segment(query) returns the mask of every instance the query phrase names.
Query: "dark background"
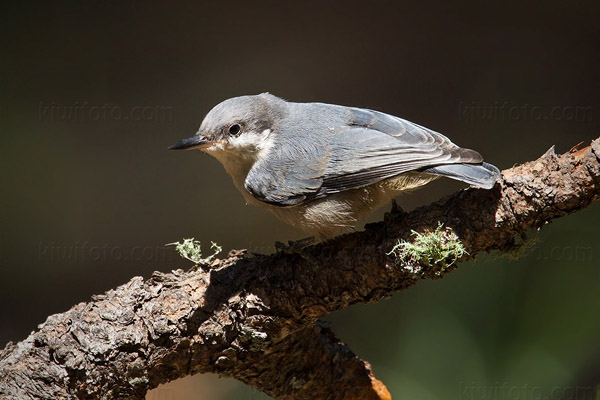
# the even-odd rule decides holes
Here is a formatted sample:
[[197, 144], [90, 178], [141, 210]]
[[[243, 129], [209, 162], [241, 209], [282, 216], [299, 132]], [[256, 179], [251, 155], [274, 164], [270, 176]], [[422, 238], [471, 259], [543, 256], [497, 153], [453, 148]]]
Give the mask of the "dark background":
[[[213, 240], [225, 247], [271, 252], [273, 241], [303, 237], [262, 210], [247, 207], [218, 162], [198, 152], [168, 152], [165, 147], [194, 133], [210, 107], [229, 97], [266, 91], [293, 101], [317, 101], [373, 108], [397, 115], [444, 133], [459, 145], [476, 149], [502, 169], [538, 157], [554, 144], [560, 152], [599, 136], [598, 80], [600, 68], [599, 7], [593, 2], [473, 3], [419, 2], [258, 3], [254, 2], [124, 2], [3, 4], [2, 16], [1, 111], [2, 217], [0, 295], [0, 344], [23, 339], [47, 317], [138, 276], [190, 266], [163, 244], [193, 236], [207, 245]], [[600, 379], [600, 249], [598, 245], [600, 207], [596, 205], [534, 233], [542, 242], [518, 262], [485, 256], [438, 281], [424, 282], [381, 303], [354, 306], [328, 318], [337, 334], [373, 366], [376, 376], [383, 380], [396, 398], [433, 399], [531, 398], [590, 399]], [[196, 376], [166, 385], [148, 395], [152, 400], [219, 399], [257, 399], [266, 397], [230, 379]], [[464, 186], [445, 179], [399, 199], [405, 210], [425, 204]]]

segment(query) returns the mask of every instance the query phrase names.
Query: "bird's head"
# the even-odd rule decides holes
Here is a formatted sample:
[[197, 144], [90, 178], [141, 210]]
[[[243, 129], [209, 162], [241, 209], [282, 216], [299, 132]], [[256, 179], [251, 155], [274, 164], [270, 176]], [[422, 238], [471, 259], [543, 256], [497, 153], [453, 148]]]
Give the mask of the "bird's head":
[[205, 117], [197, 133], [193, 136], [182, 140], [169, 147], [169, 149], [199, 149], [217, 157], [227, 152], [228, 156], [247, 157], [270, 147], [273, 142], [272, 134], [279, 121], [285, 114], [285, 101], [268, 93], [257, 95], [236, 97], [224, 101], [214, 107]]

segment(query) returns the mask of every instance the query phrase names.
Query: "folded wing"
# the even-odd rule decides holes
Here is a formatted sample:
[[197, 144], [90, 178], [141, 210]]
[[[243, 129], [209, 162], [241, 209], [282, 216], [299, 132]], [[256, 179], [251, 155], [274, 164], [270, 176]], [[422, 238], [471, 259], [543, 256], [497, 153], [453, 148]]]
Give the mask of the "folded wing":
[[[289, 146], [279, 146], [276, 151], [254, 165], [246, 180], [246, 189], [261, 201], [282, 206], [290, 206], [343, 191], [367, 186], [409, 171], [424, 171], [431, 174], [444, 175], [477, 185], [478, 169], [434, 168], [445, 165], [467, 164], [480, 167], [484, 159], [475, 151], [458, 147], [441, 134], [411, 122], [376, 111], [356, 108], [346, 108], [348, 115], [347, 123], [329, 132], [326, 143], [300, 144], [301, 148]], [[468, 174], [472, 169], [476, 176], [470, 180], [460, 178], [461, 174]]]

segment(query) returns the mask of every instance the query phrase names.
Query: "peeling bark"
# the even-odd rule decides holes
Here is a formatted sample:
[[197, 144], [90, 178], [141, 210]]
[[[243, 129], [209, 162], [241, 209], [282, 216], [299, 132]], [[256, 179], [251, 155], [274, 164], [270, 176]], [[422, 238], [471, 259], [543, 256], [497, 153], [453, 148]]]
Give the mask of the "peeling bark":
[[368, 225], [364, 231], [342, 236], [307, 249], [305, 255], [283, 254], [249, 256], [243, 251], [232, 251], [226, 259], [214, 261], [208, 271], [196, 267], [188, 271], [157, 272], [147, 281], [138, 276], [122, 286], [77, 305], [67, 312], [53, 315], [25, 340], [16, 344], [9, 343], [0, 353], [0, 399], [143, 399], [148, 390], [166, 382], [191, 374], [212, 372], [234, 377], [278, 399], [391, 399], [386, 387], [372, 375], [369, 365], [357, 357], [327, 329], [317, 322], [319, 318], [355, 303], [375, 301], [411, 286], [420, 279], [436, 279], [456, 268], [458, 263], [440, 268], [406, 264], [388, 253], [399, 239], [410, 240], [411, 229], [421, 232], [435, 229], [439, 221], [452, 229], [469, 252], [460, 261], [474, 257], [481, 252], [510, 249], [527, 230], [540, 228], [550, 221], [586, 207], [600, 197], [600, 138], [588, 147], [557, 156], [552, 149], [537, 160], [503, 171], [503, 180], [492, 190], [466, 189], [410, 213], [394, 210], [381, 222]]

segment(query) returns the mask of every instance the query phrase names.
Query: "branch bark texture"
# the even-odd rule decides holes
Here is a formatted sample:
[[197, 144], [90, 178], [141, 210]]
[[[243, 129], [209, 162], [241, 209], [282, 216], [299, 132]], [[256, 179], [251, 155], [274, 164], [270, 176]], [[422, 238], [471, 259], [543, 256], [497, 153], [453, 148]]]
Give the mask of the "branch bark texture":
[[373, 376], [369, 364], [360, 359], [327, 328], [318, 322], [319, 318], [355, 303], [376, 301], [396, 291], [405, 289], [422, 279], [436, 279], [456, 268], [458, 263], [440, 268], [410, 264], [389, 254], [399, 239], [410, 240], [412, 230], [423, 232], [434, 229], [439, 222], [452, 229], [469, 252], [460, 261], [475, 257], [478, 253], [510, 249], [527, 230], [539, 228], [554, 219], [585, 208], [600, 197], [600, 138], [590, 146], [558, 156], [552, 148], [537, 160], [503, 171], [503, 180], [492, 190], [466, 189], [410, 213], [392, 209], [382, 222], [368, 225], [364, 230], [306, 249], [306, 254], [247, 255], [244, 251], [232, 251], [226, 259], [213, 261], [210, 269], [194, 268], [188, 271], [157, 272], [148, 280], [139, 277], [86, 303], [80, 303], [67, 312], [51, 316], [25, 340], [16, 344], [9, 343], [0, 353], [0, 399], [143, 399], [147, 391], [161, 384], [190, 374], [211, 372], [234, 377], [278, 399], [391, 399], [386, 387]]

